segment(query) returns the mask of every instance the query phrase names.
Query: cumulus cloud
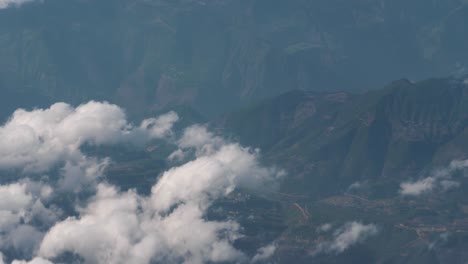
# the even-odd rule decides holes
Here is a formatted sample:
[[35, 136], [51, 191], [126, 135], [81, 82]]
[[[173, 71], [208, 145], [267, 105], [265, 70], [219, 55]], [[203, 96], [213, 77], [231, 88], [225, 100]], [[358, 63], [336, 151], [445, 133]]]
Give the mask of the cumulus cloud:
[[197, 147], [195, 148], [207, 147], [222, 144], [223, 140], [219, 137], [215, 136], [213, 133], [209, 132], [205, 126], [199, 125], [194, 125], [186, 129], [182, 137], [179, 141], [180, 147], [184, 148]]
[[418, 196], [438, 189], [442, 191], [446, 191], [450, 189], [458, 187], [460, 183], [452, 179], [454, 173], [468, 169], [468, 160], [457, 160], [450, 163], [448, 167], [440, 169], [433, 171], [431, 176], [414, 181], [410, 181], [404, 182], [400, 184], [400, 194], [404, 196]]
[[330, 231], [332, 229], [333, 225], [329, 223], [326, 223], [321, 225], [316, 229], [317, 233], [322, 233]]
[[[274, 168], [265, 168], [258, 165], [258, 158], [260, 154], [260, 150], [243, 147], [236, 143], [230, 143], [208, 131], [205, 126], [195, 125], [186, 129], [178, 143], [180, 149], [184, 150], [188, 148], [196, 148], [196, 157], [210, 157], [211, 160], [217, 160], [218, 165], [226, 166], [228, 164], [235, 168], [230, 172], [235, 175], [241, 175], [241, 177], [235, 177], [235, 184], [245, 188], [253, 188], [257, 190], [264, 188], [270, 189], [275, 188], [279, 178], [285, 176], [285, 171]], [[186, 164], [190, 166], [191, 162]], [[202, 166], [209, 166], [207, 164]]]
[[178, 149], [169, 155], [168, 160], [172, 162], [178, 162], [184, 160], [186, 156], [186, 153], [180, 149]]
[[20, 109], [15, 112], [6, 124], [0, 127], [0, 169], [8, 169], [19, 170], [24, 174], [37, 174], [46, 172], [57, 166], [61, 166], [60, 173], [61, 179], [58, 185], [62, 191], [80, 192], [82, 186], [93, 184], [102, 174], [109, 163], [109, 159], [101, 159], [93, 157], [88, 157], [82, 153], [81, 148], [85, 145], [97, 146], [119, 144], [123, 143], [127, 144], [142, 145], [153, 139], [170, 137], [172, 133], [172, 126], [178, 119], [176, 112], [170, 112], [155, 118], [143, 120], [139, 126], [135, 126], [127, 121], [124, 110], [115, 105], [104, 102], [91, 101], [76, 108], [64, 103], [57, 103], [46, 109], [38, 109], [30, 111]]
[[143, 120], [139, 128], [143, 133], [153, 138], [161, 138], [172, 135], [172, 128], [174, 123], [178, 121], [179, 117], [175, 112], [172, 111], [168, 113], [160, 116], [156, 118], [151, 118]]
[[29, 257], [35, 250], [42, 238], [44, 234], [37, 228], [43, 226], [50, 226], [57, 220], [60, 213], [59, 211], [44, 206], [43, 202], [47, 200], [50, 194], [50, 186], [40, 184], [28, 181], [27, 181], [0, 186], [0, 249], [6, 249], [13, 250]]
[[345, 250], [354, 245], [362, 242], [369, 237], [378, 234], [378, 229], [374, 224], [370, 224], [366, 225], [358, 222], [349, 222], [334, 232], [332, 240], [323, 242], [319, 244], [313, 254], [319, 254], [323, 253], [330, 254], [330, 253], [337, 254], [344, 252]]
[[[186, 129], [180, 139], [173, 141], [172, 126], [178, 119], [177, 114], [173, 112], [154, 118], [147, 119], [137, 126], [130, 124], [126, 119], [124, 111], [116, 105], [91, 101], [75, 108], [67, 104], [57, 103], [46, 109], [39, 109], [31, 111], [17, 110], [6, 124], [0, 128], [0, 169], [16, 169], [24, 175], [36, 175], [58, 167], [59, 178], [49, 178], [50, 182], [23, 180], [0, 187], [0, 249], [13, 251], [32, 260], [28, 262], [16, 260], [12, 263], [48, 263], [69, 253], [79, 256], [87, 263], [150, 263], [154, 261], [169, 263], [243, 262], [248, 260], [247, 256], [234, 247], [234, 242], [242, 236], [242, 227], [232, 219], [210, 220], [206, 218], [207, 211], [216, 200], [226, 196], [239, 187], [263, 189], [275, 187], [276, 180], [284, 174], [280, 169], [262, 167], [258, 161], [259, 151], [226, 141], [210, 132], [203, 126], [193, 126]], [[148, 195], [142, 195], [133, 190], [123, 192], [99, 178], [110, 161], [106, 158], [88, 157], [80, 150], [86, 144], [96, 146], [125, 143], [141, 145], [155, 138], [166, 138], [177, 145], [179, 154], [191, 153], [189, 161], [163, 173]], [[90, 185], [96, 193], [79, 204], [73, 204], [68, 216], [57, 207], [64, 206], [55, 191], [60, 190], [76, 198], [81, 187]], [[261, 260], [274, 252], [274, 247], [266, 247], [259, 250], [256, 259]]]
[[110, 159], [102, 159], [90, 158], [83, 156], [79, 160], [71, 161], [66, 161], [64, 166], [60, 171], [60, 175], [62, 176], [59, 180], [57, 184], [60, 190], [70, 192], [70, 191], [77, 192], [81, 191], [82, 187], [91, 184], [95, 181], [97, 177], [103, 175], [104, 171], [110, 163]]
[[426, 178], [412, 182], [405, 182], [400, 185], [401, 190], [399, 192], [403, 195], [412, 196], [416, 196], [433, 190], [436, 186], [436, 178], [432, 177], [428, 177]]
[[22, 168], [29, 172], [45, 171], [55, 164], [61, 161], [77, 160], [84, 159], [80, 149], [84, 144], [97, 145], [106, 145], [129, 142], [143, 142], [155, 138], [160, 138], [170, 134], [172, 126], [178, 119], [177, 114], [171, 112], [158, 118], [153, 118], [142, 121], [141, 125], [136, 127], [127, 122], [124, 110], [113, 104], [92, 101], [75, 108], [65, 103], [57, 103], [46, 109], [39, 109], [31, 111], [20, 109], [16, 111], [8, 122], [0, 128], [0, 168]]
[[158, 210], [168, 210], [173, 206], [180, 203], [195, 202], [199, 204], [205, 204], [209, 201], [229, 194], [238, 186], [249, 188], [260, 188], [266, 185], [275, 183], [275, 179], [281, 175], [274, 170], [258, 166], [256, 154], [248, 149], [235, 144], [231, 144], [220, 147], [216, 152], [205, 156], [202, 156], [179, 167], [174, 168], [164, 173], [156, 185], [152, 189], [152, 193], [154, 194], [153, 205]]
[[354, 190], [359, 189], [364, 185], [360, 182], [355, 182], [349, 186], [348, 189], [349, 190]]
[[0, 9], [4, 9], [13, 6], [19, 6], [25, 3], [34, 1], [36, 0], [0, 0]]
[[31, 195], [26, 192], [26, 185], [17, 183], [5, 186], [0, 186], [0, 210], [5, 211], [21, 210], [31, 203], [32, 199]]
[[265, 261], [271, 258], [274, 254], [277, 248], [275, 244], [271, 244], [269, 245], [268, 245], [259, 249], [258, 249], [257, 253], [252, 259], [252, 263], [255, 263]]
[[[243, 261], [247, 257], [231, 244], [241, 236], [239, 224], [231, 220], [219, 221], [210, 221], [205, 219], [206, 211], [214, 201], [229, 194], [238, 186], [246, 185], [253, 186], [273, 180], [281, 174], [278, 170], [263, 168], [258, 164], [257, 153], [237, 144], [224, 142], [219, 138], [214, 137], [201, 143], [189, 144], [185, 141], [180, 145], [201, 148], [194, 160], [166, 171], [152, 189], [151, 195], [147, 197], [140, 196], [133, 191], [119, 193], [113, 186], [99, 184], [97, 196], [80, 214], [79, 218], [69, 218], [53, 227], [45, 237], [39, 251], [40, 256], [54, 258], [66, 252], [75, 252], [91, 263], [148, 263], [152, 260], [170, 262], [197, 263], [233, 261]], [[187, 135], [193, 132], [195, 128], [188, 128], [183, 137], [187, 140]], [[268, 254], [272, 248], [265, 248], [259, 253]], [[195, 129], [204, 133], [208, 131], [197, 126]]]

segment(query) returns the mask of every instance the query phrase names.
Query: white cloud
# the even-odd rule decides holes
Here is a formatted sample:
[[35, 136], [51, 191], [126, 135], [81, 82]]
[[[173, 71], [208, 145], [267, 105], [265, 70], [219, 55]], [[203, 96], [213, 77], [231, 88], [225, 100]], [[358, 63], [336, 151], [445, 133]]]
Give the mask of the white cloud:
[[34, 1], [36, 0], [0, 0], [0, 9], [4, 9], [13, 6], [19, 6], [25, 3]]
[[[75, 252], [91, 263], [148, 263], [153, 260], [168, 262], [200, 263], [244, 260], [246, 256], [233, 247], [232, 243], [241, 236], [239, 224], [233, 221], [209, 221], [204, 218], [206, 211], [214, 200], [226, 196], [240, 185], [259, 186], [272, 180], [280, 174], [278, 171], [261, 167], [257, 160], [257, 153], [239, 145], [225, 142], [218, 138], [204, 139], [202, 143], [193, 144], [183, 143], [184, 147], [192, 146], [201, 149], [194, 160], [165, 172], [154, 186], [149, 197], [140, 196], [133, 191], [121, 193], [111, 186], [100, 184], [95, 198], [80, 214], [79, 218], [69, 218], [55, 225], [46, 235], [40, 247], [39, 253], [41, 257], [52, 258], [66, 252]], [[183, 138], [187, 139], [187, 133], [192, 133], [195, 129], [189, 128]], [[267, 254], [271, 248], [266, 248], [262, 251]], [[204, 131], [199, 126], [195, 130]]]
[[333, 224], [328, 223], [324, 223], [326, 224], [323, 224], [318, 227], [317, 227], [316, 231], [319, 233], [327, 232], [331, 230], [333, 226], [331, 225]]
[[77, 192], [81, 191], [82, 186], [87, 186], [95, 181], [97, 177], [103, 175], [104, 171], [110, 163], [110, 159], [98, 159], [88, 158], [83, 156], [80, 160], [74, 161], [67, 161], [61, 170], [61, 177], [58, 183], [59, 189], [63, 191], [70, 191]]
[[162, 211], [167, 210], [178, 203], [195, 202], [202, 204], [214, 198], [215, 199], [230, 193], [238, 186], [249, 188], [255, 188], [259, 189], [269, 184], [273, 184], [281, 174], [274, 170], [260, 167], [257, 162], [257, 155], [246, 148], [244, 148], [237, 144], [228, 144], [220, 147], [215, 153], [201, 156], [179, 167], [174, 168], [164, 173], [156, 185], [152, 187], [153, 199], [153, 206], [157, 209]]
[[128, 250], [132, 235], [137, 236], [141, 230], [135, 229], [136, 224], [137, 197], [134, 191], [119, 195], [114, 188], [100, 185], [95, 200], [89, 204], [87, 208], [82, 212], [82, 216], [78, 219], [72, 217], [60, 222], [50, 229], [43, 241], [40, 248], [40, 254], [45, 257], [53, 257], [67, 251], [74, 252], [81, 255], [85, 259], [87, 263], [117, 263], [116, 261], [124, 257], [122, 254]]
[[150, 137], [155, 138], [161, 138], [166, 137], [172, 135], [172, 127], [174, 123], [178, 121], [179, 117], [175, 112], [171, 111], [171, 112], [160, 116], [156, 118], [151, 118], [143, 120], [139, 128], [145, 133], [148, 133]]
[[436, 178], [432, 177], [428, 177], [414, 182], [405, 182], [400, 185], [401, 190], [400, 191], [401, 195], [412, 196], [417, 196], [427, 192], [432, 191], [435, 187], [436, 183]]
[[49, 226], [57, 221], [59, 212], [45, 207], [43, 203], [50, 194], [50, 186], [44, 185], [29, 181], [23, 181], [21, 182], [0, 186], [0, 249], [12, 249], [23, 254], [23, 255], [28, 256], [32, 254], [41, 240], [43, 235], [33, 224], [37, 226]]
[[449, 174], [450, 172], [450, 171], [461, 170], [467, 169], [468, 167], [468, 160], [454, 160], [456, 161], [452, 161], [449, 166]]
[[230, 261], [237, 261], [247, 258], [232, 246], [233, 241], [241, 236], [239, 224], [230, 220], [222, 221], [209, 221], [204, 218], [206, 211], [214, 200], [226, 196], [238, 186], [244, 184], [254, 186], [275, 178], [280, 172], [260, 167], [257, 160], [257, 153], [236, 144], [226, 143], [219, 145], [220, 141], [216, 138], [216, 145], [206, 146], [213, 142], [205, 141], [205, 147], [211, 151], [199, 152], [195, 160], [165, 172], [154, 186], [150, 197], [143, 197], [132, 191], [120, 193], [112, 186], [99, 184], [97, 196], [80, 214], [80, 218], [69, 218], [53, 227], [44, 238], [39, 251], [41, 257], [53, 258], [65, 252], [75, 252], [91, 263], [148, 263], [152, 260], [171, 262], [198, 263]]
[[0, 128], [0, 168], [23, 168], [27, 171], [44, 171], [61, 161], [74, 161], [83, 159], [83, 155], [80, 151], [80, 147], [85, 144], [98, 145], [106, 145], [129, 142], [144, 142], [153, 138], [160, 138], [171, 134], [172, 125], [178, 118], [174, 112], [155, 118], [144, 120], [139, 127], [135, 127], [128, 123], [124, 111], [116, 105], [92, 101], [74, 108], [66, 103], [57, 103], [46, 109], [38, 109], [31, 111], [17, 110], [6, 124]]
[[335, 239], [331, 245], [331, 250], [340, 253], [342, 252], [351, 246], [357, 243], [362, 241], [368, 237], [377, 234], [377, 227], [372, 224], [368, 225], [364, 225], [360, 223], [356, 222], [352, 222], [347, 224], [340, 230], [335, 233]]
[[26, 188], [26, 184], [15, 183], [15, 184], [8, 185], [4, 186], [0, 186], [0, 211], [16, 211], [21, 210], [27, 206], [32, 202], [32, 198], [31, 194], [27, 193]]
[[168, 160], [174, 162], [178, 162], [184, 160], [186, 156], [186, 154], [183, 150], [179, 149], [169, 155]]
[[15, 112], [7, 123], [0, 127], [0, 169], [20, 169], [24, 174], [39, 173], [45, 172], [56, 166], [64, 166], [60, 171], [62, 177], [59, 184], [61, 190], [79, 192], [82, 186], [93, 184], [102, 173], [109, 163], [108, 159], [89, 158], [81, 152], [81, 147], [85, 144], [97, 146], [127, 143], [142, 145], [155, 138], [164, 138], [172, 135], [172, 126], [178, 119], [177, 113], [171, 112], [158, 117], [143, 120], [140, 126], [134, 126], [127, 121], [124, 110], [115, 105], [104, 102], [96, 102], [92, 101], [75, 108], [65, 103], [57, 103], [46, 109], [38, 109], [30, 111], [20, 109]]
[[218, 148], [227, 143], [220, 137], [215, 135], [209, 131], [205, 126], [199, 125], [194, 125], [185, 129], [183, 136], [179, 139], [178, 143], [179, 147], [183, 150], [194, 148], [196, 151], [196, 155], [201, 155], [208, 154], [215, 151]]
[[205, 126], [198, 125], [194, 125], [186, 129], [182, 137], [179, 141], [180, 147], [185, 148], [189, 148], [193, 147], [197, 148], [206, 147], [214, 145], [218, 145], [223, 143], [223, 140], [219, 137], [215, 136], [213, 133], [209, 132]]
[[257, 254], [252, 258], [252, 263], [261, 262], [270, 259], [274, 254], [277, 248], [275, 244], [271, 244], [257, 250]]
[[360, 182], [355, 182], [348, 187], [348, 191], [353, 190], [359, 189], [361, 188], [363, 184]]
[[356, 192], [367, 189], [369, 187], [369, 183], [366, 181], [358, 181], [353, 183], [347, 188], [347, 192]]
[[214, 137], [207, 138], [195, 144], [187, 143], [188, 135], [196, 130], [208, 133], [205, 128], [197, 126], [187, 129], [183, 137], [185, 143], [181, 143], [185, 148], [194, 147], [198, 149], [195, 159], [165, 172], [153, 187], [150, 197], [141, 196], [132, 191], [121, 193], [111, 186], [100, 183], [96, 196], [88, 206], [81, 210], [79, 218], [69, 218], [55, 225], [47, 234], [41, 244], [39, 252], [41, 257], [54, 258], [66, 252], [75, 252], [91, 263], [149, 263], [153, 260], [175, 263], [198, 263], [246, 260], [246, 256], [231, 244], [241, 236], [239, 224], [233, 221], [210, 221], [205, 219], [206, 211], [214, 201], [229, 194], [238, 186], [246, 186], [253, 188], [272, 184], [281, 174], [278, 170], [263, 168], [258, 163], [258, 153], [237, 144], [225, 142], [220, 138]]
[[417, 196], [433, 191], [437, 189], [444, 191], [458, 187], [460, 184], [459, 182], [452, 180], [454, 172], [461, 171], [468, 169], [468, 160], [457, 160], [451, 162], [447, 168], [440, 169], [433, 171], [431, 176], [415, 181], [410, 181], [404, 182], [400, 184], [400, 194], [404, 196]]
[[[138, 127], [127, 122], [123, 109], [108, 103], [90, 102], [75, 108], [67, 104], [57, 103], [46, 109], [39, 109], [31, 111], [17, 110], [6, 124], [0, 128], [0, 169], [18, 169], [25, 175], [31, 174], [36, 175], [51, 170], [58, 171], [61, 177], [49, 177], [47, 183], [24, 180], [0, 187], [0, 224], [5, 231], [0, 238], [0, 249], [26, 250], [23, 256], [33, 258], [31, 262], [17, 261], [13, 263], [45, 263], [68, 252], [79, 255], [88, 263], [148, 263], [155, 261], [170, 263], [195, 263], [238, 261], [247, 261], [247, 257], [233, 246], [234, 241], [242, 236], [240, 224], [230, 219], [214, 221], [206, 219], [206, 212], [214, 201], [227, 195], [240, 186], [254, 189], [271, 188], [284, 173], [278, 169], [261, 167], [258, 161], [259, 151], [249, 149], [215, 136], [202, 126], [194, 126], [186, 129], [182, 137], [177, 143], [182, 153], [191, 152], [193, 160], [164, 172], [147, 197], [133, 191], [121, 192], [114, 186], [102, 182], [100, 176], [109, 162], [106, 158], [88, 157], [79, 149], [86, 144], [97, 146], [122, 143], [143, 144], [154, 138], [169, 138], [173, 136], [171, 129], [178, 118], [174, 111], [157, 118], [146, 119]], [[96, 193], [79, 204], [67, 204], [74, 208], [76, 214], [66, 218], [57, 207], [61, 205], [55, 191], [61, 190], [74, 197], [69, 202], [79, 201], [76, 194], [84, 186], [92, 186]], [[260, 249], [256, 258], [260, 259], [272, 253], [272, 246]]]
[[10, 229], [21, 221], [28, 223], [34, 220], [43, 223], [50, 223], [55, 220], [54, 216], [58, 212], [54, 212], [44, 207], [43, 203], [48, 197], [50, 190], [50, 186], [45, 185], [39, 186], [40, 184], [29, 181], [23, 181], [21, 182], [0, 186], [0, 216], [0, 229], [3, 231]]
[[321, 242], [317, 247], [313, 254], [325, 253], [329, 254], [331, 253], [338, 254], [343, 252], [350, 247], [354, 245], [362, 242], [369, 237], [377, 234], [378, 230], [376, 226], [372, 224], [365, 225], [361, 223], [357, 222], [349, 222], [342, 227], [335, 231], [333, 235], [333, 239], [330, 241]]
[[243, 255], [232, 247], [231, 243], [238, 235], [239, 227], [237, 223], [229, 221], [223, 222], [211, 222], [203, 219], [204, 211], [199, 207], [193, 204], [184, 204], [179, 206], [167, 215], [161, 216], [158, 211], [153, 210], [145, 198], [139, 196], [133, 192], [119, 193], [112, 187], [101, 185], [95, 199], [81, 214], [80, 218], [70, 218], [57, 224], [49, 231], [41, 245], [39, 253], [45, 257], [51, 258], [68, 251], [77, 253], [85, 259], [87, 263], [148, 263], [153, 259], [170, 260], [184, 259], [185, 263], [204, 263], [208, 261], [226, 261], [239, 259]]

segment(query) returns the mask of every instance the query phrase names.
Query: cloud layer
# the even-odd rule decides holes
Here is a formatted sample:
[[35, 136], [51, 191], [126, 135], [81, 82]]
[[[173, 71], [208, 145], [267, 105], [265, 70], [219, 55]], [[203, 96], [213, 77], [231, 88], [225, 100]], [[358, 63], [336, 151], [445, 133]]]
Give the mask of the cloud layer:
[[[203, 126], [194, 126], [187, 128], [179, 140], [173, 141], [172, 126], [179, 118], [173, 112], [154, 118], [147, 119], [137, 126], [130, 124], [126, 119], [124, 111], [116, 105], [94, 101], [75, 107], [59, 102], [46, 109], [39, 109], [31, 111], [17, 110], [6, 124], [0, 128], [0, 170], [16, 173], [20, 180], [0, 186], [0, 227], [3, 231], [1, 236], [0, 251], [32, 259], [28, 262], [17, 261], [13, 263], [51, 263], [56, 259], [80, 257], [87, 263], [150, 263], [154, 261], [169, 263], [244, 262], [250, 258], [233, 246], [234, 241], [242, 236], [242, 227], [232, 219], [216, 220], [205, 219], [207, 211], [216, 200], [226, 196], [239, 187], [258, 189], [273, 187], [284, 173], [278, 169], [261, 167], [258, 161], [259, 152], [225, 140], [212, 134]], [[133, 190], [124, 192], [99, 178], [110, 161], [106, 158], [89, 157], [82, 152], [81, 148], [86, 145], [99, 146], [103, 145], [130, 144], [141, 146], [155, 138], [165, 138], [176, 144], [179, 162], [185, 162], [164, 172], [153, 187], [150, 195], [144, 196]], [[62, 194], [66, 189], [68, 194], [78, 196], [83, 189], [95, 190], [95, 194], [78, 204], [73, 205], [74, 213], [68, 214], [61, 207]], [[267, 259], [274, 251], [274, 247], [266, 247], [259, 250], [255, 260]], [[37, 176], [57, 169], [61, 177], [54, 179], [50, 177], [43, 179]], [[34, 181], [27, 178], [34, 174]]]
[[[201, 144], [191, 144], [203, 148], [197, 154], [195, 159], [165, 172], [154, 186], [149, 197], [141, 197], [133, 191], [119, 193], [114, 187], [100, 184], [95, 198], [80, 214], [79, 218], [69, 218], [53, 227], [45, 237], [38, 252], [42, 257], [53, 258], [67, 251], [77, 253], [90, 263], [148, 263], [152, 260], [173, 262], [194, 263], [233, 261], [241, 261], [247, 257], [232, 246], [233, 241], [241, 236], [239, 224], [232, 221], [208, 221], [203, 218], [212, 202], [231, 193], [237, 186], [248, 183], [254, 186], [280, 175], [277, 171], [260, 167], [257, 161], [256, 153], [237, 144], [223, 142], [220, 138], [215, 137]], [[204, 127], [191, 127], [185, 131], [184, 140], [196, 131], [205, 135], [208, 133]], [[95, 250], [99, 246], [104, 250]]]

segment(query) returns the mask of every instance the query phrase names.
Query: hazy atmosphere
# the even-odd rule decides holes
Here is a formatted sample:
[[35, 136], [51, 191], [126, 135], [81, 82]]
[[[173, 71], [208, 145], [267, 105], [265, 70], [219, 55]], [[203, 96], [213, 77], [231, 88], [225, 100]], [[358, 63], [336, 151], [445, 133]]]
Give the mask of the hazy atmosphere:
[[120, 263], [151, 264], [257, 263], [394, 264], [465, 264], [468, 260], [468, 123], [468, 0], [0, 0], [0, 264]]

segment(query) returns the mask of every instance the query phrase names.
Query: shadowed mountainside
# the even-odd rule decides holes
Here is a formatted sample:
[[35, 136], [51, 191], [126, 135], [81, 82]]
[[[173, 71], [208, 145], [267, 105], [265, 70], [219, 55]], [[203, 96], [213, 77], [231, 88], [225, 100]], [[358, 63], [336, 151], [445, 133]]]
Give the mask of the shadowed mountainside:
[[468, 60], [465, 50], [467, 42], [467, 2], [460, 0], [438, 0], [429, 2], [421, 0], [354, 0], [350, 1], [262, 0], [243, 1], [227, 0], [205, 1], [183, 0], [104, 0], [100, 1], [80, 0], [48, 0], [0, 10], [0, 91], [10, 91], [8, 101], [21, 103], [23, 107], [36, 106], [21, 102], [22, 94], [33, 92], [52, 101], [65, 101], [77, 104], [92, 99], [116, 102], [128, 109], [132, 115], [143, 114], [169, 106], [184, 104], [193, 106], [204, 115], [212, 116], [258, 99], [277, 95], [285, 91], [298, 89], [321, 91], [342, 89], [359, 90], [382, 86], [392, 80], [404, 77], [415, 79], [465, 73]]

